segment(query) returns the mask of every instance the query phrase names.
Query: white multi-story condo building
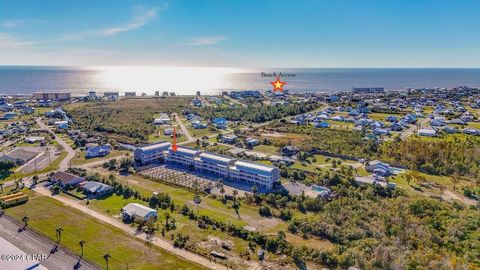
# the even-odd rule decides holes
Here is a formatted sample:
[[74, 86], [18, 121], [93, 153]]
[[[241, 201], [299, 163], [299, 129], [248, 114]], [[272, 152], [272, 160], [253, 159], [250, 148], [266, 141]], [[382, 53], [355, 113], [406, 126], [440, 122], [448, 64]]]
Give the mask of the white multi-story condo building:
[[245, 161], [240, 161], [230, 157], [211, 153], [203, 152], [193, 149], [179, 146], [176, 151], [169, 149], [165, 160], [169, 163], [185, 166], [204, 173], [213, 174], [223, 178], [238, 181], [246, 182], [251, 184], [255, 184], [261, 188], [270, 189], [273, 187], [274, 183], [280, 179], [280, 171], [277, 167]]
[[264, 164], [253, 163], [244, 161], [236, 161], [233, 166], [229, 168], [229, 179], [239, 181], [244, 181], [249, 183], [256, 184], [262, 188], [271, 189], [274, 183], [278, 181], [280, 177], [280, 171], [277, 167], [264, 165]]
[[197, 150], [185, 147], [178, 146], [177, 151], [174, 151], [170, 148], [166, 157], [166, 161], [170, 163], [178, 164], [186, 167], [190, 167], [193, 168], [195, 164], [195, 160], [198, 159], [199, 156], [201, 152]]
[[216, 175], [223, 177], [228, 177], [229, 167], [234, 165], [235, 159], [227, 156], [204, 152], [199, 155], [199, 157], [195, 162], [195, 169], [204, 172]]
[[165, 141], [157, 143], [137, 148], [134, 152], [134, 159], [136, 163], [144, 165], [149, 164], [153, 162], [160, 161], [164, 161], [165, 157], [165, 151], [166, 151], [171, 147], [171, 143], [166, 141]]

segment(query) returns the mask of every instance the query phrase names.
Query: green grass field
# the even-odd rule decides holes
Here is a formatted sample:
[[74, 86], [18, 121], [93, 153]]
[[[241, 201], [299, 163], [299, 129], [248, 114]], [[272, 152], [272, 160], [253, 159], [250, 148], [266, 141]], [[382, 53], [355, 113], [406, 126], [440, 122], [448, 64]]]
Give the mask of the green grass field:
[[201, 266], [188, 262], [162, 250], [156, 247], [147, 247], [145, 243], [128, 235], [122, 231], [109, 225], [98, 221], [77, 210], [64, 205], [60, 202], [54, 199], [28, 192], [30, 199], [28, 203], [11, 208], [6, 213], [20, 220], [26, 212], [30, 219], [29, 226], [35, 230], [44, 234], [54, 240], [56, 235], [55, 226], [62, 227], [64, 230], [62, 234], [62, 244], [78, 254], [80, 253], [79, 240], [86, 240], [84, 252], [86, 258], [103, 266], [105, 263], [102, 256], [106, 253], [111, 254], [110, 265], [110, 269], [126, 269], [127, 262], [130, 269], [135, 269], [152, 270], [161, 268], [164, 269], [203, 269]]
[[[185, 234], [190, 236], [190, 243], [208, 242], [208, 237], [212, 235], [220, 239], [230, 241], [234, 243], [233, 251], [237, 254], [245, 251], [249, 243], [239, 238], [233, 237], [219, 230], [207, 229], [202, 229], [198, 227], [196, 221], [193, 221], [177, 212], [172, 212], [169, 210], [158, 209], [158, 220], [159, 226], [160, 228], [165, 221], [165, 216], [167, 212], [170, 216], [170, 220], [175, 219], [176, 223], [177, 229], [167, 232], [165, 239], [170, 239], [170, 235], [174, 235], [180, 233]], [[90, 200], [88, 207], [108, 215], [118, 215], [118, 214], [123, 206], [129, 203], [139, 203], [148, 206], [148, 203], [133, 198], [126, 199], [118, 195], [114, 194], [110, 196], [98, 199]], [[205, 214], [212, 217], [216, 214], [211, 211], [207, 211], [200, 207], [198, 210], [199, 215]], [[208, 254], [211, 249], [203, 246], [204, 245], [199, 245], [197, 252]], [[197, 209], [192, 204], [186, 203], [193, 210], [197, 213]], [[161, 237], [160, 232], [157, 232], [157, 237]], [[218, 251], [222, 251], [220, 245]], [[220, 218], [217, 214], [215, 218]]]
[[253, 151], [261, 152], [262, 153], [274, 155], [278, 155], [279, 153], [279, 147], [276, 147], [272, 145], [258, 145], [253, 148]]
[[73, 166], [83, 165], [84, 164], [96, 162], [107, 159], [115, 157], [119, 157], [125, 155], [126, 153], [130, 153], [130, 151], [126, 151], [112, 150], [109, 155], [108, 155], [104, 157], [88, 158], [88, 160], [85, 156], [86, 152], [77, 150], [77, 152], [74, 158], [72, 159], [71, 164]]

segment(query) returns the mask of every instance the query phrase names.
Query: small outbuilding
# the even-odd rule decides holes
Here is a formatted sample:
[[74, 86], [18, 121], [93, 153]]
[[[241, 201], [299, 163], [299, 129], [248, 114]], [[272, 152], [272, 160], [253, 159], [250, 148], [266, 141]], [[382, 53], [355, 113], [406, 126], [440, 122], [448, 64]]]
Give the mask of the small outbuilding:
[[149, 220], [152, 219], [157, 219], [157, 212], [156, 210], [140, 204], [136, 203], [129, 203], [121, 209], [122, 216], [124, 220], [131, 221], [139, 220], [144, 222]]

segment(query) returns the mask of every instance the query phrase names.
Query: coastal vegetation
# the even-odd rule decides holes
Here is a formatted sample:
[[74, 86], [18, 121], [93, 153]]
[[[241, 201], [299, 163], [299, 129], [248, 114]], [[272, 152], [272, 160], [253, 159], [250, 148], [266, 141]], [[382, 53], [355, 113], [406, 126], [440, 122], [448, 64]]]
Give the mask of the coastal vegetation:
[[73, 104], [65, 106], [65, 110], [72, 119], [74, 124], [72, 128], [81, 130], [89, 134], [100, 133], [111, 139], [127, 143], [144, 143], [148, 141], [149, 136], [155, 132], [155, 128], [152, 124], [157, 113], [180, 113], [183, 109], [188, 107], [190, 100], [188, 97], [170, 97], [168, 98], [145, 98], [121, 99], [115, 102], [94, 102], [82, 104]]
[[267, 106], [256, 104], [251, 104], [246, 107], [241, 107], [233, 109], [222, 107], [203, 107], [192, 110], [197, 114], [207, 119], [212, 119], [218, 117], [222, 117], [232, 121], [244, 121], [256, 123], [261, 123], [289, 116], [299, 115], [316, 109], [320, 107], [320, 103], [312, 102], [311, 103], [301, 104], [295, 104], [284, 106]]
[[446, 137], [429, 140], [412, 136], [405, 140], [389, 142], [385, 142], [379, 147], [378, 156], [383, 160], [394, 165], [398, 165], [426, 172], [431, 174], [448, 175], [453, 175], [455, 174], [473, 179], [479, 179], [480, 175], [480, 138], [475, 136], [453, 137]]
[[[473, 136], [445, 136], [428, 140], [420, 137], [412, 136], [403, 140], [393, 140], [378, 142], [369, 138], [365, 132], [344, 130], [320, 129], [309, 126], [302, 126], [290, 124], [283, 124], [279, 122], [271, 125], [267, 129], [288, 135], [280, 138], [271, 138], [275, 146], [281, 147], [290, 143], [299, 146], [304, 152], [317, 151], [324, 151], [332, 154], [341, 155], [370, 160], [378, 159], [393, 165], [437, 175], [457, 175], [477, 182], [480, 176], [480, 138]], [[297, 138], [295, 134], [303, 135]]]

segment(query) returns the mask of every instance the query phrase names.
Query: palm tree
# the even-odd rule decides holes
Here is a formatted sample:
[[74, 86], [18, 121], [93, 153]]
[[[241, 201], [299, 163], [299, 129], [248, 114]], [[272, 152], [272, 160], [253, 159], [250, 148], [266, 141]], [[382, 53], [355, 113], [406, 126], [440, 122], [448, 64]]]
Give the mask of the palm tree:
[[451, 180], [453, 184], [453, 186], [454, 192], [456, 189], [456, 185], [459, 183], [460, 179], [460, 175], [456, 172], [455, 172], [452, 177]]
[[233, 195], [234, 205], [236, 204], [236, 197], [238, 194], [238, 190], [234, 189], [233, 191]]
[[109, 268], [109, 260], [111, 256], [111, 255], [107, 253], [108, 254], [106, 254], [102, 257], [105, 259], [106, 263], [106, 270], [110, 269]]
[[37, 185], [39, 179], [38, 175], [34, 175], [32, 178], [32, 183], [33, 185]]
[[26, 212], [24, 216], [22, 219], [22, 220], [24, 223], [24, 228], [26, 228], [28, 226], [29, 216], [27, 216]]
[[225, 195], [223, 194], [225, 194], [225, 190], [223, 186], [223, 184], [221, 188], [220, 187], [220, 192], [222, 195], [223, 199], [225, 199]]
[[57, 227], [56, 230], [57, 242], [57, 246], [61, 241], [61, 234], [63, 230], [63, 228], [59, 227]]
[[258, 186], [255, 184], [254, 184], [251, 189], [252, 192], [254, 196], [257, 194], [258, 190]]
[[165, 215], [166, 220], [165, 224], [168, 229], [169, 224], [170, 214], [167, 212]]
[[84, 252], [84, 245], [86, 242], [85, 240], [81, 240], [80, 239], [79, 244], [81, 248], [81, 254], [80, 259], [83, 258]]

